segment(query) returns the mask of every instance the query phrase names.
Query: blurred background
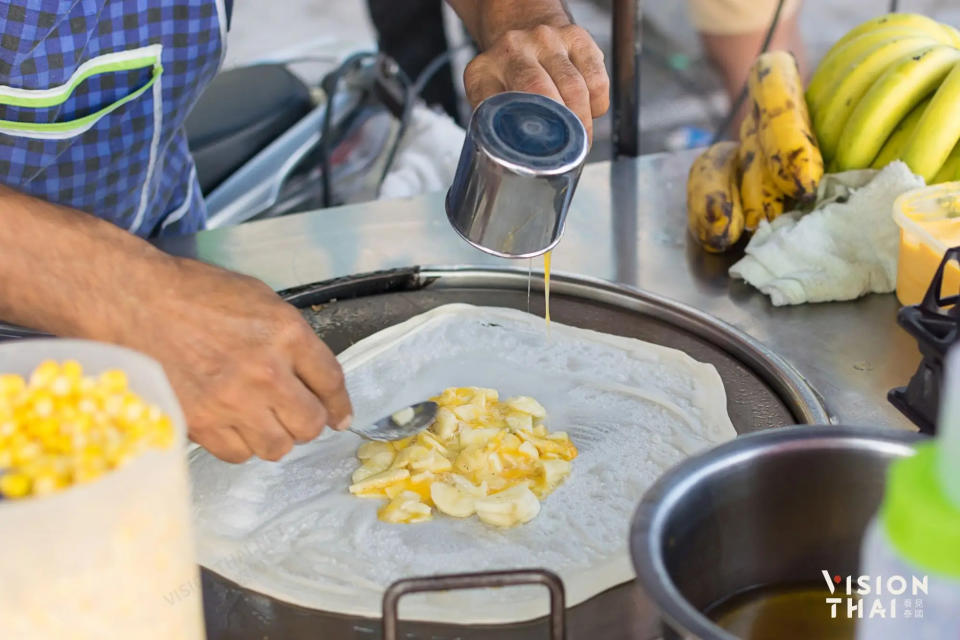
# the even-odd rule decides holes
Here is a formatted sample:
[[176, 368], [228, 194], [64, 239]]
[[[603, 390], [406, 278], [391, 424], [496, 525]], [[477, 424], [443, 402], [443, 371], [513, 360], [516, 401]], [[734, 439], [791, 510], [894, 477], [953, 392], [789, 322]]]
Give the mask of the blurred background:
[[[704, 145], [724, 116], [729, 105], [718, 75], [704, 56], [698, 37], [689, 23], [686, 0], [641, 0], [643, 15], [643, 50], [641, 68], [641, 152], [647, 153]], [[227, 52], [226, 68], [280, 55], [284, 52], [308, 44], [335, 55], [373, 48], [377, 41], [366, 0], [282, 0], [278, 2], [236, 2]], [[811, 69], [834, 41], [859, 22], [888, 10], [891, 0], [804, 0], [800, 21]], [[611, 0], [569, 0], [568, 5], [576, 21], [593, 34], [610, 59]], [[898, 10], [925, 14], [960, 26], [960, 3], [955, 0], [901, 0]], [[590, 159], [597, 160], [611, 157], [609, 115], [597, 123], [595, 144]], [[444, 8], [447, 40], [455, 44], [467, 41], [453, 13]], [[309, 81], [316, 81], [330, 66], [306, 63], [294, 67], [295, 71]], [[462, 95], [461, 72], [470, 55], [465, 52], [455, 58], [448, 76]], [[393, 1], [387, 6], [398, 17], [412, 3], [408, 0]], [[466, 116], [461, 103], [459, 118]], [[410, 36], [422, 40], [423, 34]]]

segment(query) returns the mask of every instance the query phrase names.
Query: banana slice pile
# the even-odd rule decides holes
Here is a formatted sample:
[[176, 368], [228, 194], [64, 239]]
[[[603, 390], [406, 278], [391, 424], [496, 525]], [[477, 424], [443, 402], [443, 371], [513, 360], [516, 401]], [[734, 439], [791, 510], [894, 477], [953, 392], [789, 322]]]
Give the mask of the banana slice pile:
[[415, 523], [432, 519], [434, 508], [446, 515], [463, 518], [475, 515], [483, 522], [500, 527], [510, 527], [528, 522], [538, 515], [541, 501], [565, 479], [578, 452], [565, 432], [550, 433], [544, 425], [545, 408], [532, 398], [523, 396], [500, 402], [498, 392], [492, 389], [468, 387], [446, 389], [440, 396], [430, 399], [440, 405], [435, 422], [417, 436], [393, 442], [368, 442], [359, 447], [357, 456], [362, 465], [353, 472], [350, 492], [357, 497], [384, 498], [390, 500], [377, 512], [381, 520], [394, 523]]

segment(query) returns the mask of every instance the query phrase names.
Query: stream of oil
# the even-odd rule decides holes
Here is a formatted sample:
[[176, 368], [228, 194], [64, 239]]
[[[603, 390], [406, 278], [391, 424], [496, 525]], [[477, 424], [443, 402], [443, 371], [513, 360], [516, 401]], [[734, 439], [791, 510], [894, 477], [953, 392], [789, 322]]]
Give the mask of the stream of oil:
[[548, 331], [550, 324], [550, 279], [551, 257], [551, 251], [547, 251], [544, 255], [544, 286], [545, 308], [545, 319]]
[[[544, 285], [545, 307], [545, 319], [548, 331], [550, 323], [550, 279], [551, 257], [551, 252], [547, 251], [544, 255]], [[527, 301], [527, 312], [530, 313], [531, 288], [533, 259], [531, 257], [528, 261]]]

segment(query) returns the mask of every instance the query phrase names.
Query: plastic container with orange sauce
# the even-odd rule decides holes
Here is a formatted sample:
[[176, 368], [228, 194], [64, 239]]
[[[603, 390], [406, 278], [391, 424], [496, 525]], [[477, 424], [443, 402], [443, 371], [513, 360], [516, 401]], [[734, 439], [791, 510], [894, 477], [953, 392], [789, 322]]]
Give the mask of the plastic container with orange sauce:
[[[893, 216], [900, 229], [900, 243], [896, 292], [899, 301], [903, 306], [920, 304], [948, 248], [960, 245], [960, 181], [930, 186], [905, 193], [896, 200], [893, 207]], [[954, 261], [945, 267], [942, 289], [943, 296], [960, 293], [960, 267]]]

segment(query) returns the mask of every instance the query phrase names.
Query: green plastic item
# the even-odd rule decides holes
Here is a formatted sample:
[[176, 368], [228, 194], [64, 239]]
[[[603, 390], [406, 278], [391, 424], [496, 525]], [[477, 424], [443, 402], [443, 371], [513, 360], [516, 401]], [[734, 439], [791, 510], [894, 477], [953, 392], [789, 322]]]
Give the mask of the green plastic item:
[[668, 62], [671, 68], [678, 71], [686, 71], [691, 65], [691, 60], [689, 56], [681, 53], [676, 53], [669, 55]]
[[[960, 509], [949, 500], [942, 486], [938, 472], [938, 464], [949, 463], [938, 458], [945, 453], [935, 441], [917, 446], [917, 455], [897, 460], [891, 465], [881, 512], [881, 520], [888, 538], [894, 548], [905, 558], [918, 566], [940, 574], [960, 579]], [[960, 461], [952, 461], [956, 466]]]

